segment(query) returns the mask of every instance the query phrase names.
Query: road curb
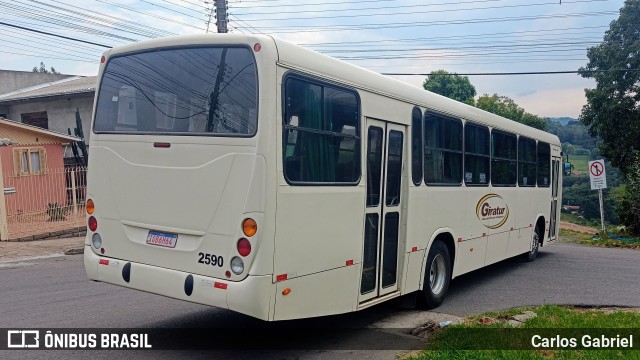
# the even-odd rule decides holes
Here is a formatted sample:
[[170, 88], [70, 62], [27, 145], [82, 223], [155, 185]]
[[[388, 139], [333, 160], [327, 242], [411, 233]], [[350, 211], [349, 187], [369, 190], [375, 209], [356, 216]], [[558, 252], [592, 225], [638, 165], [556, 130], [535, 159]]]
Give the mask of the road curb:
[[83, 254], [84, 252], [84, 245], [83, 247], [77, 248], [72, 248], [64, 250], [64, 254], [67, 255], [74, 255]]

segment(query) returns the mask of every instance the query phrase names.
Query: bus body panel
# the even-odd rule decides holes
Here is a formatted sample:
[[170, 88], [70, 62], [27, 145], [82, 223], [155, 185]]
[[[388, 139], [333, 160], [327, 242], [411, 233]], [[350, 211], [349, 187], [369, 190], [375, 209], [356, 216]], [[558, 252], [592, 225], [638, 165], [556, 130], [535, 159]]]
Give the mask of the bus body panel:
[[[277, 283], [275, 316], [273, 320], [283, 320], [339, 314], [356, 310], [357, 302], [357, 289], [353, 284], [358, 282], [358, 277], [360, 273], [360, 263], [353, 266], [342, 267], [296, 278], [282, 282]], [[285, 296], [283, 291], [288, 288], [291, 292]]]
[[[98, 261], [108, 259], [99, 256], [90, 250], [90, 246], [85, 246], [84, 257], [85, 268], [89, 278], [95, 280], [148, 292], [186, 301], [233, 310], [264, 320], [271, 320], [272, 309], [273, 287], [270, 276], [250, 276], [241, 282], [231, 282], [199, 275], [193, 275], [193, 289], [191, 294], [187, 295], [184, 290], [185, 279], [190, 273], [159, 267], [119, 260], [109, 259], [108, 264], [102, 265]], [[131, 277], [130, 282], [123, 281], [122, 269], [128, 262], [131, 267]]]

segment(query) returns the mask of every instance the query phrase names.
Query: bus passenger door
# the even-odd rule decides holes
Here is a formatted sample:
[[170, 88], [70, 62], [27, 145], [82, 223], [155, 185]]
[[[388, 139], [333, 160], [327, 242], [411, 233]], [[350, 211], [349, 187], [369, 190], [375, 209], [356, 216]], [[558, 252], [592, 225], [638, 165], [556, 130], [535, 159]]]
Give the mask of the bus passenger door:
[[359, 303], [396, 291], [398, 287], [398, 275], [400, 264], [399, 260], [402, 253], [400, 246], [405, 243], [401, 240], [401, 221], [402, 217], [401, 202], [405, 152], [405, 126], [385, 122], [377, 120], [367, 119], [366, 138], [366, 202], [363, 252], [359, 299]]
[[552, 157], [552, 176], [551, 183], [552, 189], [551, 210], [549, 222], [549, 240], [555, 240], [556, 238], [558, 202], [558, 194], [560, 183], [559, 185], [561, 157]]

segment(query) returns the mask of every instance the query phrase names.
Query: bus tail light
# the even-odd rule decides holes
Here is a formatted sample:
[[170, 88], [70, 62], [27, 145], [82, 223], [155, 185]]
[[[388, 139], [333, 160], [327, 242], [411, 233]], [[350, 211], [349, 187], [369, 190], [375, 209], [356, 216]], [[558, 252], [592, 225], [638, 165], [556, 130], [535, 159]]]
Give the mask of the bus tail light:
[[91, 231], [96, 231], [97, 227], [97, 221], [95, 217], [93, 216], [91, 216], [88, 220], [88, 226]]
[[94, 203], [92, 199], [89, 199], [86, 204], [86, 212], [90, 215], [92, 215], [93, 214], [95, 210], [95, 206]]
[[244, 264], [243, 260], [239, 257], [238, 258], [237, 256], [232, 258], [231, 263], [231, 268], [232, 272], [236, 275], [239, 275], [243, 273], [244, 269]]
[[102, 246], [102, 241], [101, 237], [98, 233], [94, 233], [92, 237], [92, 243], [94, 248], [96, 249], [100, 249]]
[[247, 239], [243, 238], [242, 238], [238, 241], [237, 246], [237, 250], [240, 255], [244, 257], [248, 256], [250, 254], [251, 250], [251, 244]]
[[251, 218], [246, 218], [242, 223], [242, 229], [245, 236], [250, 237], [254, 236], [257, 232], [257, 225], [256, 221]]

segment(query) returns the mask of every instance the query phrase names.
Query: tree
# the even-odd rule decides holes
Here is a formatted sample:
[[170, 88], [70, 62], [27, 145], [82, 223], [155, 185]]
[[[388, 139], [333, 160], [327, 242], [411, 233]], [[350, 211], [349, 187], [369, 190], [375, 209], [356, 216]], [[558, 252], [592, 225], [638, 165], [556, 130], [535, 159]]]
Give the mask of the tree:
[[625, 184], [622, 186], [617, 198], [618, 206], [617, 211], [622, 223], [626, 225], [630, 233], [635, 234], [640, 234], [640, 191], [637, 190], [640, 189], [640, 155], [636, 155], [632, 165], [627, 170], [625, 178]]
[[539, 129], [544, 130], [546, 126], [546, 119], [529, 113], [515, 103], [515, 101], [505, 96], [499, 96], [496, 94], [491, 95], [485, 94], [480, 96], [476, 102], [476, 107], [495, 114], [524, 124]]
[[587, 101], [582, 110], [580, 117], [581, 122], [589, 127], [589, 133], [602, 139], [598, 150], [625, 174], [633, 165], [640, 150], [640, 93], [640, 33], [637, 28], [640, 23], [640, 0], [626, 0], [618, 19], [611, 22], [610, 27], [606, 32], [602, 43], [588, 49], [587, 56], [589, 60], [588, 64], [580, 69], [580, 76], [587, 78], [595, 78], [597, 88], [585, 90]]
[[470, 105], [474, 105], [474, 98], [476, 94], [476, 89], [470, 82], [468, 76], [461, 76], [454, 73], [450, 73], [444, 70], [438, 70], [430, 73], [423, 83], [423, 88], [427, 90], [447, 97]]
[[43, 73], [60, 74], [60, 72], [57, 72], [54, 67], [51, 67], [50, 70], [47, 70], [45, 65], [44, 62], [41, 62], [39, 67], [33, 67], [32, 72], [39, 73]]

